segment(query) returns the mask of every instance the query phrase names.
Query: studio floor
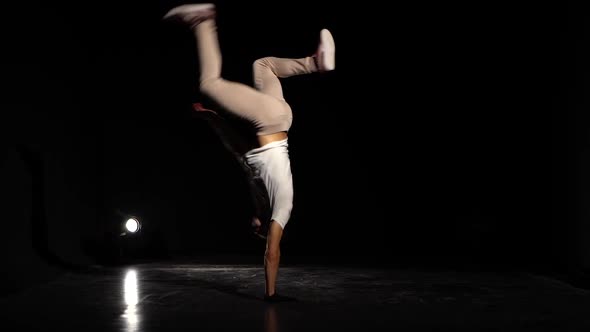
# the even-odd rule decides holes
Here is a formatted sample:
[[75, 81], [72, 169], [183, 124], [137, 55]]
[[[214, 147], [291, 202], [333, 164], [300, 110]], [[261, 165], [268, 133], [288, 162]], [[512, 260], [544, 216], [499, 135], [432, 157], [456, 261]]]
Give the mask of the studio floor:
[[264, 271], [259, 264], [212, 264], [198, 261], [154, 262], [95, 269], [83, 272], [66, 272], [51, 281], [5, 295], [0, 300], [3, 331], [129, 331], [268, 331], [277, 332], [298, 331], [590, 331], [590, 291], [545, 276], [519, 272], [469, 271], [453, 271], [440, 269], [392, 268], [373, 269], [369, 268], [308, 265], [286, 265], [280, 270], [279, 293], [297, 298], [295, 302], [270, 304], [263, 301]]

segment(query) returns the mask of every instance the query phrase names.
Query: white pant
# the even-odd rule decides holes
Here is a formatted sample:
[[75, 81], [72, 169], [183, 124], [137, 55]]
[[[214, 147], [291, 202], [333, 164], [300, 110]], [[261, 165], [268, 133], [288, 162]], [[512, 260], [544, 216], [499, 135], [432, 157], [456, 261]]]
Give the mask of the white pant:
[[272, 142], [261, 147], [253, 149], [246, 153], [245, 157], [248, 163], [254, 170], [255, 174], [261, 178], [267, 189], [270, 201], [270, 205], [272, 210], [272, 220], [276, 221], [280, 226], [284, 229], [290, 217], [293, 205], [293, 185], [289, 154], [288, 151], [288, 139]]

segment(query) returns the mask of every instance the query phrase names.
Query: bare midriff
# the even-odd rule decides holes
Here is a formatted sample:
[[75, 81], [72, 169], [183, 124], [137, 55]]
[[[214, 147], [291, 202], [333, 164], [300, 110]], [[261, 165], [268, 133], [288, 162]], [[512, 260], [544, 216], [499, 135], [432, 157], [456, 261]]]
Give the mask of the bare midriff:
[[271, 134], [263, 135], [259, 135], [258, 138], [258, 142], [260, 146], [263, 146], [270, 143], [286, 139], [288, 137], [287, 132], [282, 131], [284, 132], [279, 132]]

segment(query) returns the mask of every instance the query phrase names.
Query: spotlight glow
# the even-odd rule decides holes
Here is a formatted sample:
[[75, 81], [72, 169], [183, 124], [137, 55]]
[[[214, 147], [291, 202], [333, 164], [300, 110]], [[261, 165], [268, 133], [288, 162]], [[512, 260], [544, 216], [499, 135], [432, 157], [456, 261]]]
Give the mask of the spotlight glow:
[[125, 229], [126, 228], [128, 232], [134, 233], [138, 231], [140, 226], [140, 225], [138, 220], [134, 218], [130, 218], [126, 221], [125, 225]]
[[124, 297], [125, 303], [129, 306], [135, 306], [138, 302], [138, 290], [137, 275], [134, 270], [129, 270], [126, 275], [124, 281]]
[[129, 270], [126, 274], [124, 281], [124, 300], [127, 307], [122, 316], [127, 322], [127, 332], [137, 332], [139, 327], [140, 318], [139, 313], [137, 306], [139, 302], [137, 273], [133, 270]]

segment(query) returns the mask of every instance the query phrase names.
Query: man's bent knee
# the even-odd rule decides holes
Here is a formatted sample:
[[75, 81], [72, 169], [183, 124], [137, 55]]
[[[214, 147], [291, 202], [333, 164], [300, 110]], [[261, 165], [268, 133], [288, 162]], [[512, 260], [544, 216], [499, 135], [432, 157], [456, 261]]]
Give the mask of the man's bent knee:
[[222, 79], [220, 78], [214, 77], [216, 78], [209, 78], [205, 79], [200, 82], [199, 89], [201, 93], [207, 96], [211, 96], [216, 88], [217, 83]]

